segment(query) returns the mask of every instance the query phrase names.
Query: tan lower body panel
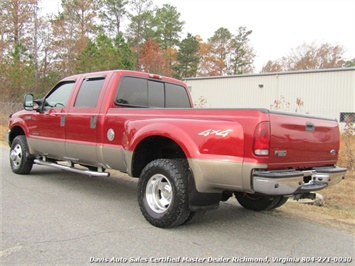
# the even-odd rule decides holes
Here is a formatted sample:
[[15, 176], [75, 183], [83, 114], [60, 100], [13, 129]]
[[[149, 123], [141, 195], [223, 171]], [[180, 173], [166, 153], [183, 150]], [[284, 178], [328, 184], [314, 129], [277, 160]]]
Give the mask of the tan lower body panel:
[[[80, 163], [96, 166], [100, 166], [126, 172], [130, 175], [132, 157], [133, 153], [116, 146], [105, 145], [103, 146], [87, 145], [84, 143], [67, 143], [59, 141], [30, 138], [28, 140], [31, 154], [45, 155], [51, 157], [64, 160], [69, 160], [78, 161], [80, 157]], [[189, 165], [192, 170], [197, 191], [204, 193], [218, 193], [226, 190], [233, 191], [239, 191], [254, 192], [252, 184], [252, 170], [265, 168], [265, 164], [257, 164], [224, 160], [188, 159]]]
[[252, 170], [256, 168], [265, 168], [265, 164], [255, 164], [231, 161], [217, 160], [188, 159], [189, 165], [192, 170], [194, 177], [197, 191], [204, 193], [210, 193], [221, 192], [226, 190], [233, 191], [239, 191], [254, 192], [252, 188]]

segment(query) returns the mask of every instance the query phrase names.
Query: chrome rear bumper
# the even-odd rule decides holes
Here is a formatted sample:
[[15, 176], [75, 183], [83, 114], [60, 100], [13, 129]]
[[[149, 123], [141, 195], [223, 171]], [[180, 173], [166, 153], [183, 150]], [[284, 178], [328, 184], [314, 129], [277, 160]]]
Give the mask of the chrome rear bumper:
[[268, 195], [289, 195], [306, 193], [323, 189], [328, 186], [334, 185], [340, 182], [345, 176], [347, 170], [346, 168], [336, 167], [321, 167], [310, 170], [302, 171], [291, 170], [277, 171], [255, 171], [253, 174], [253, 187], [256, 193], [257, 192]]

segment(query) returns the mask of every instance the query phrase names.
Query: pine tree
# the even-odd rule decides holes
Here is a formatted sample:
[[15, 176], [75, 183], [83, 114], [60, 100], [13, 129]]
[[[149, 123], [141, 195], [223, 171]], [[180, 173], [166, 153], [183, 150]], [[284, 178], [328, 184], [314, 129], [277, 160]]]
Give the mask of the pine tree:
[[198, 54], [199, 48], [199, 43], [196, 37], [189, 33], [188, 33], [186, 38], [181, 41], [177, 55], [178, 64], [174, 68], [175, 72], [174, 76], [178, 78], [187, 77], [192, 77], [196, 76], [200, 59]]

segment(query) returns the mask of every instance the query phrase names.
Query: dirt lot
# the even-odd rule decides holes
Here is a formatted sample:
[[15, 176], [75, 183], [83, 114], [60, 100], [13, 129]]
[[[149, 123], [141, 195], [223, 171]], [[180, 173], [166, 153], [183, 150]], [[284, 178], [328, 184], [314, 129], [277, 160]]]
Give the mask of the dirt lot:
[[[346, 176], [345, 180], [335, 186], [322, 190], [321, 194], [324, 198], [325, 202], [325, 206], [317, 206], [305, 204], [297, 202], [288, 202], [283, 206], [273, 212], [273, 215], [285, 215], [300, 219], [305, 219], [326, 226], [336, 228], [350, 232], [355, 235], [355, 204], [354, 206], [355, 198], [355, 171], [349, 171]], [[5, 133], [8, 127], [0, 126], [0, 145], [7, 145], [5, 141]]]

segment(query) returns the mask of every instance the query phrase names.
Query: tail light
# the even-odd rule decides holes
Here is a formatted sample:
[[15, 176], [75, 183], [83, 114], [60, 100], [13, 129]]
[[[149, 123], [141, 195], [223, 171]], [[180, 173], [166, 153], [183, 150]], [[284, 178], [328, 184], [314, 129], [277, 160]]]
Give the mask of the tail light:
[[255, 155], [262, 156], [267, 156], [269, 155], [270, 143], [270, 136], [271, 138], [270, 131], [270, 122], [262, 122], [257, 125], [254, 136], [253, 145], [253, 151]]

